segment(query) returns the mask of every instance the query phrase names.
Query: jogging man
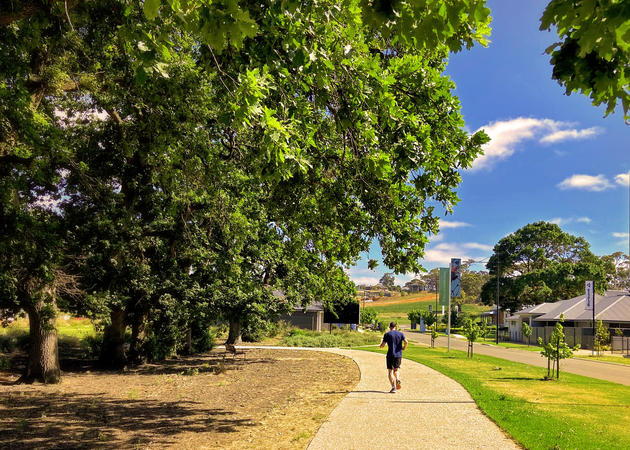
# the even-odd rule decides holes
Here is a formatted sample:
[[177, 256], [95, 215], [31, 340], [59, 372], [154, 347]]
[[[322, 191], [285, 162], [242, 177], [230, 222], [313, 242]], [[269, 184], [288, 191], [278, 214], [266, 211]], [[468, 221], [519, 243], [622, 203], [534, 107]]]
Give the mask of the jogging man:
[[387, 343], [388, 349], [386, 360], [389, 381], [392, 387], [389, 393], [394, 393], [401, 388], [400, 375], [400, 369], [402, 358], [402, 353], [405, 349], [408, 343], [408, 342], [403, 333], [396, 330], [397, 322], [391, 322], [389, 326], [390, 330], [384, 334], [383, 338], [380, 344], [380, 348], [383, 348]]

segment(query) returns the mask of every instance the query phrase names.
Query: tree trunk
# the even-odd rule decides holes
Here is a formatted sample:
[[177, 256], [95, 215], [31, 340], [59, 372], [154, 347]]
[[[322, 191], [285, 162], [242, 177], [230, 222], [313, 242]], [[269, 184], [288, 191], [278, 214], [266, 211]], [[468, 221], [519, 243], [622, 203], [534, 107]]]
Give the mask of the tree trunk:
[[550, 361], [550, 357], [548, 357], [548, 369], [547, 378], [550, 378], [551, 376]]
[[138, 314], [138, 316], [133, 320], [131, 342], [129, 354], [129, 361], [140, 364], [146, 362], [146, 354], [142, 351], [142, 347], [145, 338], [146, 324], [146, 318], [145, 314]]
[[189, 326], [186, 333], [186, 335], [183, 352], [187, 355], [192, 355], [193, 353], [192, 338], [192, 326]]
[[228, 338], [226, 344], [239, 344], [242, 342], [241, 333], [242, 335], [240, 319], [235, 318], [229, 318], [229, 331]]
[[560, 359], [558, 359], [556, 363], [556, 379], [559, 379], [559, 365]]
[[126, 328], [126, 321], [127, 313], [123, 310], [111, 310], [110, 315], [111, 323], [104, 329], [103, 343], [100, 356], [100, 360], [105, 366], [119, 368], [124, 366], [126, 362], [126, 357], [124, 347], [124, 340]]
[[33, 299], [31, 304], [25, 307], [29, 317], [29, 328], [30, 344], [28, 361], [25, 373], [18, 381], [26, 383], [32, 383], [36, 381], [53, 384], [61, 382], [61, 373], [59, 361], [57, 333], [55, 322], [57, 312], [54, 297], [47, 302], [42, 297], [37, 300]]

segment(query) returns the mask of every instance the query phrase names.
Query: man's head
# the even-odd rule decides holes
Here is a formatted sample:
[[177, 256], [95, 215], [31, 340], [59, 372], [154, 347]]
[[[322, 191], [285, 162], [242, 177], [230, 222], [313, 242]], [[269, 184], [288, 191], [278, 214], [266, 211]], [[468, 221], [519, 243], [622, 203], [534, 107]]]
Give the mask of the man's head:
[[396, 322], [391, 322], [389, 326], [390, 330], [392, 330], [396, 328], [397, 324]]

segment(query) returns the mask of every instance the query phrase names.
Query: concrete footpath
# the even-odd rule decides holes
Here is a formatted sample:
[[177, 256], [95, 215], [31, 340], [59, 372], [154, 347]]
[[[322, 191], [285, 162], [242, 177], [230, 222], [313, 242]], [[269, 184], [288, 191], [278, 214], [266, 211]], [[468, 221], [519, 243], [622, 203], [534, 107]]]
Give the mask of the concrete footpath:
[[339, 349], [317, 349], [332, 352], [352, 358], [360, 369], [361, 377], [357, 386], [341, 401], [318, 431], [309, 446], [309, 450], [324, 449], [381, 449], [386, 448], [409, 449], [513, 449], [520, 448], [480, 411], [466, 390], [453, 380], [423, 365], [404, 359], [401, 368], [402, 389], [394, 394], [390, 393], [384, 355], [363, 351]]
[[[626, 365], [597, 361], [590, 361], [577, 358], [563, 359], [560, 364], [560, 371], [576, 374], [630, 386], [630, 365]], [[474, 343], [474, 353], [486, 355], [545, 368], [547, 367], [547, 360], [540, 356], [540, 352], [529, 351], [484, 344]], [[420, 333], [405, 329], [403, 330], [410, 342], [430, 345], [430, 335]], [[451, 338], [451, 349], [466, 351], [467, 347], [467, 341], [463, 339]], [[447, 347], [447, 337], [439, 337], [436, 341], [436, 346]]]

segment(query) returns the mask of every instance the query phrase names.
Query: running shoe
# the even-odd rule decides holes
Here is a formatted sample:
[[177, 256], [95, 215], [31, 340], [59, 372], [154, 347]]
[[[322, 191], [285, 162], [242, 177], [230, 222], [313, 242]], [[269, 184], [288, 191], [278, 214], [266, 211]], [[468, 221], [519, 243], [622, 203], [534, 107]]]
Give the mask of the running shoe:
[[396, 388], [397, 387], [393, 386], [390, 391], [390, 393], [396, 393]]
[[401, 382], [399, 378], [397, 381], [396, 379], [396, 389], [399, 390], [401, 389]]

